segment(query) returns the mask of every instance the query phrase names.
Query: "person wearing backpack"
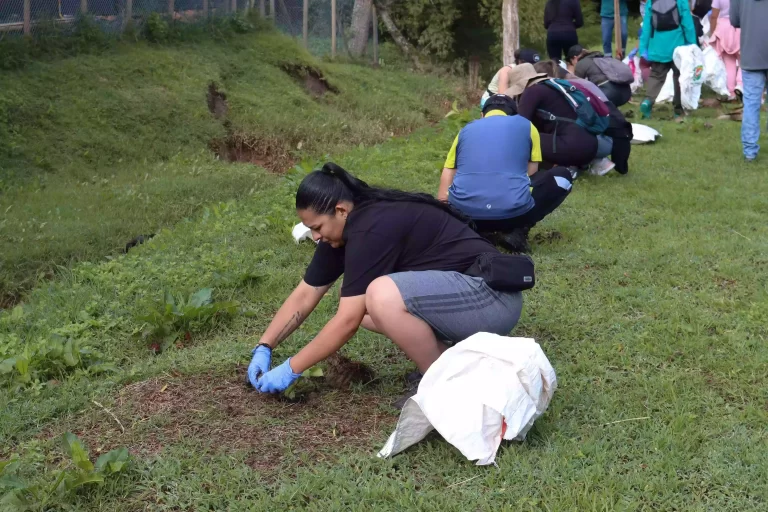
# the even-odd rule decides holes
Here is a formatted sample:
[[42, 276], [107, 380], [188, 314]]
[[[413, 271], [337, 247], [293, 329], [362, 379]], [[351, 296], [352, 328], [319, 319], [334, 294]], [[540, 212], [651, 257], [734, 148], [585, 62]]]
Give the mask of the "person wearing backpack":
[[548, 170], [539, 170], [539, 163], [542, 159], [539, 134], [532, 122], [516, 114], [516, 104], [509, 96], [498, 94], [490, 97], [483, 107], [483, 117], [466, 125], [455, 139], [446, 159], [441, 176], [437, 199], [447, 202], [472, 219], [478, 232], [493, 238], [501, 246], [513, 252], [527, 252], [529, 248], [527, 238], [531, 228], [559, 206], [571, 192], [573, 177], [568, 169], [559, 166]]
[[[607, 128], [607, 117], [602, 127], [603, 119], [597, 116], [584, 94], [577, 90], [569, 82], [548, 78], [544, 73], [537, 73], [534, 67], [528, 64], [515, 67], [510, 74], [510, 85], [505, 94], [517, 100], [518, 114], [529, 120], [539, 132], [543, 161], [553, 165], [568, 167], [581, 167], [590, 164], [598, 153], [598, 142], [595, 131], [601, 133]], [[578, 111], [582, 111], [582, 120]]]
[[743, 89], [743, 102], [744, 106], [741, 133], [744, 157], [747, 162], [753, 162], [757, 158], [760, 147], [758, 142], [760, 137], [760, 113], [763, 94], [768, 83], [768, 12], [768, 0], [731, 0], [730, 9], [730, 21], [734, 28], [741, 28], [740, 37], [741, 59], [740, 63], [742, 71]]
[[688, 0], [648, 0], [646, 6], [646, 12], [643, 31], [640, 43], [639, 50], [641, 55], [647, 54], [647, 59], [650, 63], [651, 70], [646, 89], [646, 97], [639, 107], [644, 119], [650, 118], [654, 102], [660, 93], [669, 71], [673, 70], [674, 95], [673, 102], [675, 119], [684, 115], [681, 101], [680, 82], [680, 73], [673, 60], [673, 56], [676, 48], [697, 43], [693, 19]]
[[629, 66], [620, 61], [609, 56], [605, 56], [600, 52], [587, 50], [579, 45], [575, 45], [568, 50], [568, 70], [577, 77], [586, 79], [599, 86], [602, 91], [615, 106], [619, 107], [628, 103], [632, 96], [631, 85], [634, 80], [634, 76]]

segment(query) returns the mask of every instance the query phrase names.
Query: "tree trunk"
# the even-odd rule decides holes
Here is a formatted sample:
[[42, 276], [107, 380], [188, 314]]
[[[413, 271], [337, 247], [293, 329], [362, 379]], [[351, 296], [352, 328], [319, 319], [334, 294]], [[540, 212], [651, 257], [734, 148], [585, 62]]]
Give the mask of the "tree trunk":
[[423, 71], [423, 67], [415, 51], [408, 41], [403, 35], [395, 23], [390, 14], [388, 8], [388, 3], [380, 0], [375, 1], [378, 16], [395, 42], [403, 53], [405, 55], [413, 60], [415, 66], [419, 71]]
[[371, 21], [371, 10], [372, 0], [355, 0], [353, 8], [351, 23], [351, 36], [350, 51], [353, 57], [361, 57], [364, 53], [366, 49], [369, 36], [369, 32]]
[[514, 53], [519, 47], [519, 25], [518, 0], [503, 0], [502, 9], [503, 33], [503, 65], [509, 65], [514, 63]]

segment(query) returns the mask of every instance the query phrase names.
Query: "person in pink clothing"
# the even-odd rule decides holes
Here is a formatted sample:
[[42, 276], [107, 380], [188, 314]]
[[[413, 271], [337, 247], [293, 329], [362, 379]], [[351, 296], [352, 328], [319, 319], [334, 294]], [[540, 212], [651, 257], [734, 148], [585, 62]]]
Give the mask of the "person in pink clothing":
[[710, 18], [710, 42], [716, 51], [724, 61], [727, 77], [727, 86], [731, 99], [736, 98], [737, 90], [740, 95], [742, 88], [741, 71], [739, 67], [740, 53], [740, 29], [735, 28], [731, 25], [729, 16], [730, 0], [713, 0]]

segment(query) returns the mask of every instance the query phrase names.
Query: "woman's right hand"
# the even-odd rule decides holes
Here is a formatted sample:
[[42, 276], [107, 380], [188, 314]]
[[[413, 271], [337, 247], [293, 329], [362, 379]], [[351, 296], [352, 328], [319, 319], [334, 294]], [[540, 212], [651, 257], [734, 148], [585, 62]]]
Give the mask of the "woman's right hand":
[[267, 345], [259, 345], [252, 352], [253, 356], [247, 372], [249, 381], [254, 388], [256, 387], [258, 378], [269, 371], [271, 360], [272, 351]]

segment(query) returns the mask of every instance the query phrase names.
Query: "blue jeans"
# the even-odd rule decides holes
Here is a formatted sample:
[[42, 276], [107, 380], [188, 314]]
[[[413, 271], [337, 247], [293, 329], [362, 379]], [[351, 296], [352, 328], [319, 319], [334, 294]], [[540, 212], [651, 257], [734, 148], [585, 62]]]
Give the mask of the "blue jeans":
[[760, 148], [758, 142], [760, 135], [760, 115], [762, 95], [766, 87], [766, 83], [768, 78], [768, 70], [751, 71], [747, 70], [742, 70], [743, 92], [743, 115], [741, 135], [744, 155], [747, 159], [752, 159], [756, 158]]
[[[601, 25], [603, 49], [603, 53], [606, 55], [612, 55], [612, 47], [614, 23], [614, 18], [601, 17]], [[627, 38], [628, 36], [627, 16], [621, 16], [621, 27], [622, 55], [626, 55]]]

